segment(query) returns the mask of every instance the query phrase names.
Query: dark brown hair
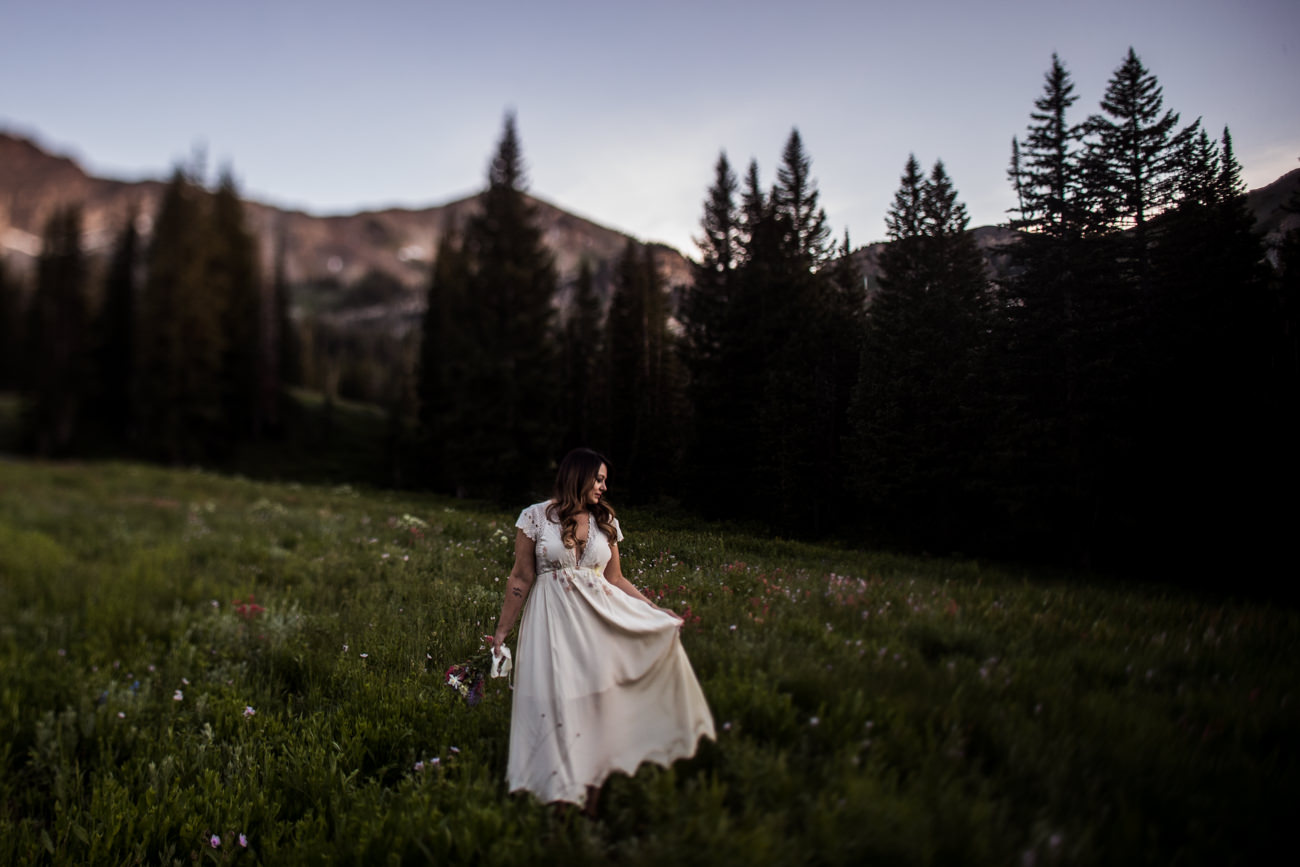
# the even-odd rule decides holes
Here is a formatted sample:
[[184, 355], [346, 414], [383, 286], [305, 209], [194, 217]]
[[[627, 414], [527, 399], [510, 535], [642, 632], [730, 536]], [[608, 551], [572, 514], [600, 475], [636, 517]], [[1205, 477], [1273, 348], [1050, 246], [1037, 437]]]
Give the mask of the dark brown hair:
[[612, 544], [617, 543], [617, 533], [614, 526], [615, 511], [605, 503], [603, 498], [596, 505], [588, 506], [585, 496], [592, 486], [602, 464], [609, 470], [610, 462], [602, 455], [588, 448], [575, 448], [564, 457], [559, 466], [553, 491], [553, 502], [547, 507], [547, 518], [560, 524], [563, 543], [568, 549], [576, 546], [577, 515], [584, 510], [590, 509], [596, 524], [609, 538]]

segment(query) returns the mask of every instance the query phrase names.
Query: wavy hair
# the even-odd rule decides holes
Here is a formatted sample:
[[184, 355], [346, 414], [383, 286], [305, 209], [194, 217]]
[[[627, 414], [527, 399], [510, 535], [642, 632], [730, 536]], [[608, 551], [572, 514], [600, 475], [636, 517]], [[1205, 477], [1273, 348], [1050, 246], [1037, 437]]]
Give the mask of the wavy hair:
[[593, 506], [587, 506], [586, 497], [602, 464], [609, 470], [610, 462], [602, 455], [588, 448], [576, 448], [568, 453], [562, 460], [557, 471], [553, 492], [553, 501], [547, 508], [547, 518], [560, 524], [563, 543], [567, 549], [576, 547], [577, 516], [581, 511], [590, 510], [597, 526], [613, 541], [618, 540], [614, 524], [615, 511], [605, 503], [603, 498]]

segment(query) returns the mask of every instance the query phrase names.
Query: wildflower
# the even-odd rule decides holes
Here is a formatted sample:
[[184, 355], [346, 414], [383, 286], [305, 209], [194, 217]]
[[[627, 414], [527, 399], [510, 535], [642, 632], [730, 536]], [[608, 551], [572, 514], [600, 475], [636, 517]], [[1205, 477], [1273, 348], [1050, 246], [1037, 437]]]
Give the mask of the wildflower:
[[415, 762], [413, 769], [417, 772], [422, 772], [425, 768], [425, 764], [423, 760]]
[[460, 750], [458, 747], [454, 746], [450, 746], [449, 748], [450, 752], [459, 754]]
[[364, 659], [368, 658], [368, 653], [364, 652], [360, 653], [360, 658]]
[[240, 833], [238, 839], [239, 845], [244, 848], [247, 848], [248, 842], [246, 835], [244, 833]]
[[190, 681], [186, 678], [182, 676], [181, 681], [183, 685], [189, 685]]
[[809, 719], [809, 725], [814, 727], [818, 725], [820, 721], [818, 717], [814, 716]]
[[119, 719], [125, 719], [125, 713], [121, 711], [120, 710], [117, 714], [117, 715]]
[[181, 689], [176, 689], [173, 696], [173, 700], [178, 702], [183, 700], [183, 693]]
[[342, 651], [346, 653], [349, 649], [349, 645], [345, 643], [345, 644], [342, 645]]
[[243, 712], [243, 716], [246, 718], [254, 716], [256, 712], [252, 706], [246, 706]]
[[211, 847], [215, 849], [220, 847], [221, 843], [221, 840], [219, 836], [214, 833], [210, 838], [210, 843]]
[[730, 731], [732, 724], [729, 720], [722, 725], [723, 731]]
[[435, 766], [440, 764], [440, 757], [435, 757], [429, 760], [429, 766]]
[[736, 624], [731, 624], [729, 628], [730, 631], [735, 631], [737, 628]]

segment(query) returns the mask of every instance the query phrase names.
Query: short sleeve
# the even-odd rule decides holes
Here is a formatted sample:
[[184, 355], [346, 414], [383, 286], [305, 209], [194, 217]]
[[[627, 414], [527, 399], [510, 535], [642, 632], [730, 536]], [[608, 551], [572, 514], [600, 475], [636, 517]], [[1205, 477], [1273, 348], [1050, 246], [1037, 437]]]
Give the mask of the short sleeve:
[[623, 541], [624, 537], [621, 530], [621, 527], [617, 518], [611, 518], [615, 533], [614, 543], [616, 544]]
[[523, 531], [528, 538], [535, 542], [540, 538], [544, 521], [544, 512], [545, 504], [535, 504], [524, 509], [520, 514], [515, 526]]

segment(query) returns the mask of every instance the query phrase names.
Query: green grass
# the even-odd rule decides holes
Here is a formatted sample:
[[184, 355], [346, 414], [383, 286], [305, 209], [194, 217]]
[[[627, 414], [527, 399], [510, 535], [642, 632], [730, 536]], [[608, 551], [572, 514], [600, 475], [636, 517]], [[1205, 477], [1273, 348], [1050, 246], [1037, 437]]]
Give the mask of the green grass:
[[0, 461], [0, 863], [534, 864], [1253, 864], [1286, 839], [1296, 807], [1300, 616], [1288, 609], [1188, 595], [1171, 589], [1020, 574], [973, 561], [922, 559], [788, 542], [625, 509], [623, 555], [631, 579], [693, 616], [682, 636], [715, 715], [720, 737], [692, 760], [609, 781], [595, 822], [504, 793], [510, 694], [497, 683], [474, 709], [441, 682], [443, 669], [468, 657], [498, 613], [515, 515], [435, 497], [283, 484], [126, 464], [52, 464]]

